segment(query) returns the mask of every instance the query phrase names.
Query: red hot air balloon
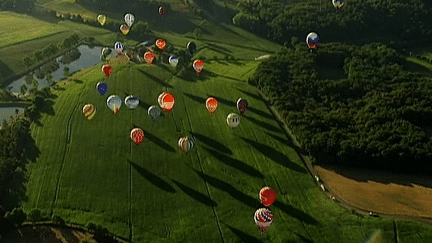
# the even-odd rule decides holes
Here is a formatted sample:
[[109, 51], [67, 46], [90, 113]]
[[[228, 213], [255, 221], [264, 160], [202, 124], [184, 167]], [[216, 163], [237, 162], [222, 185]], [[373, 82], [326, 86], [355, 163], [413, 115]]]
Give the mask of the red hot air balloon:
[[159, 10], [159, 15], [163, 17], [166, 17], [167, 12], [167, 8], [163, 6], [160, 6], [158, 10]]
[[211, 97], [209, 97], [208, 99], [207, 97], [206, 103], [206, 107], [211, 114], [213, 114], [217, 108], [218, 106], [218, 102], [215, 98]]
[[104, 76], [109, 77], [111, 75], [112, 71], [112, 67], [109, 65], [103, 65], [102, 68], [102, 72], [106, 75]]
[[168, 92], [162, 92], [159, 97], [158, 100], [158, 102], [161, 108], [166, 111], [169, 112], [172, 110], [175, 103], [175, 99], [173, 95], [174, 94], [172, 94]]
[[144, 59], [145, 59], [148, 65], [151, 65], [152, 64], [155, 57], [155, 54], [151, 52], [146, 52], [144, 55]]
[[162, 39], [157, 39], [155, 45], [156, 43], [156, 45], [160, 50], [164, 50], [164, 49], [166, 45], [166, 41]]
[[140, 128], [135, 128], [131, 130], [130, 137], [136, 145], [139, 145], [144, 139], [145, 138], [143, 130]]
[[271, 206], [274, 202], [276, 199], [276, 192], [273, 188], [269, 187], [265, 187], [261, 189], [259, 193], [260, 202], [265, 206]]
[[204, 61], [202, 60], [195, 60], [193, 63], [193, 67], [195, 70], [197, 74], [200, 74], [201, 73], [204, 66]]

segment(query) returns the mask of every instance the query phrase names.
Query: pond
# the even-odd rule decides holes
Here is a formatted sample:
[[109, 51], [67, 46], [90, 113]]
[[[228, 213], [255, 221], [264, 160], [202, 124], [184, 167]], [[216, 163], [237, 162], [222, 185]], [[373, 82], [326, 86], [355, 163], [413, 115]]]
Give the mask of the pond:
[[[101, 53], [103, 47], [98, 46], [92, 47], [87, 46], [89, 45], [81, 45], [76, 48], [81, 54], [79, 58], [75, 60], [68, 64], [64, 64], [60, 63], [61, 57], [56, 58], [57, 63], [59, 64], [59, 68], [55, 71], [51, 73], [54, 81], [58, 81], [67, 78], [63, 74], [63, 67], [69, 67], [69, 72], [72, 73], [81, 69], [101, 63], [100, 57]], [[10, 84], [7, 89], [12, 93], [19, 93], [21, 85], [25, 84], [29, 90], [34, 86], [32, 84], [28, 85], [25, 81], [26, 76], [23, 76]], [[49, 86], [47, 81], [45, 77], [40, 79], [35, 76], [32, 77], [39, 81], [39, 89]], [[113, 54], [116, 55], [113, 49], [110, 48]]]

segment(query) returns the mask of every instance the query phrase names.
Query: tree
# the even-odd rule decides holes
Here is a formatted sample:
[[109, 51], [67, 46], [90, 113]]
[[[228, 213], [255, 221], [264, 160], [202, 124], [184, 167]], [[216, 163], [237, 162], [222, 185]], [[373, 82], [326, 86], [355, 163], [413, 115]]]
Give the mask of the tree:
[[70, 76], [70, 71], [69, 67], [64, 67], [63, 71], [63, 75], [67, 77]]
[[194, 32], [194, 35], [197, 40], [202, 37], [203, 31], [201, 28], [195, 28], [193, 34]]
[[46, 79], [49, 85], [52, 86], [56, 83], [53, 81], [53, 75], [52, 77], [51, 73], [49, 73], [46, 75]]
[[32, 57], [30, 56], [25, 56], [22, 60], [23, 64], [28, 67], [34, 64], [34, 61]]
[[32, 75], [27, 75], [25, 78], [25, 80], [26, 84], [31, 85], [33, 83], [33, 79], [34, 79]]
[[41, 220], [42, 218], [41, 211], [38, 209], [32, 209], [30, 213], [28, 214], [27, 219], [32, 222], [36, 222]]
[[24, 211], [20, 208], [14, 208], [11, 212], [7, 212], [4, 216], [4, 217], [9, 223], [15, 227], [17, 227], [21, 225], [26, 219], [27, 216], [26, 215]]
[[37, 79], [33, 79], [33, 87], [36, 89], [38, 89], [39, 85], [39, 81]]
[[34, 57], [37, 62], [38, 60], [38, 62], [43, 60], [44, 59], [43, 54], [41, 50], [38, 50], [34, 52]]
[[22, 95], [25, 95], [28, 90], [27, 86], [24, 84], [23, 83], [20, 87], [20, 91]]

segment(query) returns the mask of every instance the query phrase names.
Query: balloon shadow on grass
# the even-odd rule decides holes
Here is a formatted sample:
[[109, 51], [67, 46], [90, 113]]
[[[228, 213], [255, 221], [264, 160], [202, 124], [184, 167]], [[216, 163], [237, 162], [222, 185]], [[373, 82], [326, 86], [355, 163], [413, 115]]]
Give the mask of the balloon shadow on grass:
[[192, 135], [196, 138], [210, 147], [223, 153], [227, 154], [232, 155], [232, 151], [227, 147], [221, 143], [213, 139], [198, 133], [191, 132]]
[[246, 205], [255, 209], [259, 207], [260, 205], [259, 201], [256, 199], [238, 190], [231, 185], [219, 179], [203, 173], [198, 171], [193, 168], [190, 169], [194, 170], [201, 178], [212, 186], [218, 189], [226, 192], [232, 197], [242, 203]]
[[71, 79], [73, 82], [81, 84], [84, 82], [78, 79]]
[[183, 192], [192, 198], [201, 203], [208, 206], [215, 207], [217, 206], [217, 203], [215, 202], [206, 195], [191, 188], [173, 179], [171, 179]]
[[319, 222], [314, 218], [308, 214], [298, 209], [297, 209], [290, 205], [285, 204], [279, 201], [275, 201], [273, 205], [288, 215], [294, 217], [299, 220], [308, 224], [313, 225], [319, 225]]
[[174, 188], [168, 183], [159, 177], [155, 175], [149, 171], [133, 162], [129, 160], [128, 161], [128, 162], [137, 172], [151, 183], [157, 187], [165, 191], [170, 193], [174, 193], [176, 192]]
[[50, 100], [46, 100], [42, 102], [40, 110], [40, 113], [43, 113], [53, 116], [55, 115], [55, 112], [53, 107], [54, 103], [54, 101]]
[[306, 174], [308, 172], [304, 168], [291, 161], [288, 157], [282, 153], [271, 147], [246, 138], [240, 138], [251, 145], [261, 153], [265, 155], [266, 157], [283, 166], [289, 169], [291, 169], [298, 172]]
[[253, 167], [239, 160], [233, 158], [217, 151], [210, 149], [204, 147], [204, 149], [208, 151], [212, 156], [216, 158], [221, 162], [225, 164], [243, 172], [251, 176], [259, 178], [264, 178], [264, 175]]
[[206, 99], [204, 98], [199, 97], [191, 94], [185, 93], [183, 94], [185, 95], [195, 101], [196, 101], [201, 104], [205, 105], [206, 103]]
[[145, 102], [141, 99], [139, 99], [139, 106], [145, 109], [145, 110], [149, 110], [147, 109], [151, 106], [149, 104]]
[[244, 232], [238, 229], [232, 227], [222, 222], [222, 224], [223, 224], [229, 228], [242, 242], [253, 243], [263, 243], [259, 239]]
[[250, 116], [243, 115], [243, 117], [247, 119], [261, 127], [266, 129], [267, 130], [272, 131], [278, 133], [283, 133], [283, 131], [278, 127], [274, 126], [270, 124], [256, 119]]
[[265, 133], [281, 143], [288, 146], [293, 148], [297, 148], [297, 147], [293, 142], [292, 140], [288, 140], [283, 138], [267, 132], [265, 132]]
[[147, 129], [145, 132], [145, 137], [149, 139], [149, 140], [157, 145], [162, 148], [168, 151], [169, 152], [176, 152], [176, 150], [171, 146], [167, 143], [150, 133]]
[[165, 87], [172, 88], [174, 87], [172, 86], [159, 78], [153, 75], [143, 71], [139, 69], [137, 69], [138, 71], [154, 81], [160, 85]]

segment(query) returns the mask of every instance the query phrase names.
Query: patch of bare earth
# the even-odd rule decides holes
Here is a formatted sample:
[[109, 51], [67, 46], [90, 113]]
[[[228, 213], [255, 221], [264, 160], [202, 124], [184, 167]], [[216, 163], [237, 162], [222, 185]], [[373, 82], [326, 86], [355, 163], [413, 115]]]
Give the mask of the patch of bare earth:
[[334, 167], [325, 167], [315, 166], [314, 168], [318, 176], [324, 183], [329, 192], [337, 198], [340, 198], [352, 205], [365, 210], [379, 213], [411, 216], [418, 217], [432, 217], [432, 179], [425, 176], [417, 175], [400, 175], [384, 172], [380, 172], [368, 170], [353, 169]]
[[93, 234], [82, 230], [59, 226], [53, 225], [25, 225], [10, 234], [8, 238], [8, 242], [13, 243], [39, 243], [43, 242], [58, 243], [77, 243], [81, 242], [85, 240], [92, 243], [97, 243], [93, 238]]

